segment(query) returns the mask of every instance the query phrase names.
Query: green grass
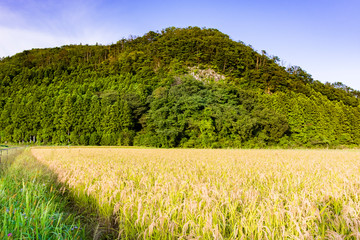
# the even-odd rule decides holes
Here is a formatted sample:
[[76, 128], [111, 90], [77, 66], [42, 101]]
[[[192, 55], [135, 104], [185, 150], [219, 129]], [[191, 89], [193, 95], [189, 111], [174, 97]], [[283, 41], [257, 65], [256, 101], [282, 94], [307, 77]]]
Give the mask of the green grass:
[[54, 176], [51, 172], [39, 163], [26, 151], [16, 157], [14, 153], [1, 162], [0, 183], [0, 239], [86, 239], [86, 229], [81, 223], [79, 218], [73, 213], [69, 213], [69, 205], [70, 199], [64, 192]]

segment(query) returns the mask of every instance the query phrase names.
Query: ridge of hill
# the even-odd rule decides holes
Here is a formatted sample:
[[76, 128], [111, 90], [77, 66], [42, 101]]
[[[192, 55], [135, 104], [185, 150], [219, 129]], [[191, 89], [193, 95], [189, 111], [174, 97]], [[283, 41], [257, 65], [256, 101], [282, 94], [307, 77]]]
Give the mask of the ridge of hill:
[[197, 27], [181, 28], [170, 27], [159, 32], [150, 32], [140, 37], [131, 37], [106, 46], [72, 45], [46, 49], [33, 49], [0, 60], [0, 142], [34, 142], [42, 144], [109, 145], [141, 145], [161, 147], [255, 147], [278, 146], [284, 147], [358, 145], [360, 141], [360, 111], [359, 92], [339, 82], [334, 84], [317, 82], [306, 71], [296, 66], [286, 68], [280, 65], [278, 56], [270, 56], [264, 51], [258, 53], [250, 46], [232, 40], [226, 35], [215, 29], [202, 29]]

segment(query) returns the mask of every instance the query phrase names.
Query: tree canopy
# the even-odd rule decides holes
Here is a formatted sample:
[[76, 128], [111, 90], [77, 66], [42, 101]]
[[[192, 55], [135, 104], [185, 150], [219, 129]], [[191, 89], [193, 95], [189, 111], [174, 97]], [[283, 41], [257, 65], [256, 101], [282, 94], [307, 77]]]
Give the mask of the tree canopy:
[[22, 142], [44, 144], [103, 145], [142, 145], [160, 147], [201, 147], [205, 148], [236, 147], [256, 147], [279, 146], [285, 147], [358, 145], [360, 141], [360, 111], [359, 92], [339, 82], [333, 84], [316, 81], [304, 70], [297, 66], [286, 68], [279, 65], [280, 57], [270, 56], [264, 50], [260, 53], [241, 42], [236, 42], [218, 30], [194, 27], [182, 28], [171, 27], [158, 32], [150, 32], [140, 37], [131, 37], [110, 45], [74, 45], [45, 49], [33, 49], [0, 60], [0, 142]]

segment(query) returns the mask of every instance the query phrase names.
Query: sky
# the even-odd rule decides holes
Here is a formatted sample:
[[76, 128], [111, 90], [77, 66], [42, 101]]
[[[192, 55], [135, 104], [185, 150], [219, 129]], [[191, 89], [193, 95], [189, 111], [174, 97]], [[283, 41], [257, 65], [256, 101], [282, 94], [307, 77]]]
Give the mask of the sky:
[[160, 31], [170, 26], [181, 27], [195, 26], [210, 28], [215, 28], [228, 35], [235, 41], [241, 41], [258, 51], [265, 50], [270, 55], [278, 56], [284, 66], [294, 65], [299, 66], [321, 82], [341, 82], [355, 89], [360, 91], [360, 0], [221, 0], [190, 0], [154, 1], [136, 0], [0, 0], [0, 57], [11, 56], [17, 53], [34, 48], [44, 48], [74, 44], [108, 44], [115, 43], [119, 40], [131, 36], [140, 36], [150, 31]]

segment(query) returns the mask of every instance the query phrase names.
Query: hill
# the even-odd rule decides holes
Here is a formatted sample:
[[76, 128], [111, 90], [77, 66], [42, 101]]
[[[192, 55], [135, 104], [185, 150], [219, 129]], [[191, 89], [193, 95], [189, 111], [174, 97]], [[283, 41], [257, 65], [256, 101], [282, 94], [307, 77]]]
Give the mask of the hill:
[[0, 142], [26, 142], [44, 144], [103, 145], [141, 145], [161, 147], [255, 147], [278, 146], [286, 147], [360, 145], [360, 93], [340, 83], [323, 83], [313, 80], [310, 74], [296, 66], [286, 68], [280, 65], [278, 56], [269, 56], [264, 50], [260, 53], [241, 42], [235, 42], [228, 36], [215, 29], [201, 29], [196, 27], [182, 28], [171, 27], [159, 32], [150, 32], [140, 37], [131, 37], [106, 46], [73, 45], [47, 49], [33, 49], [0, 60]]

